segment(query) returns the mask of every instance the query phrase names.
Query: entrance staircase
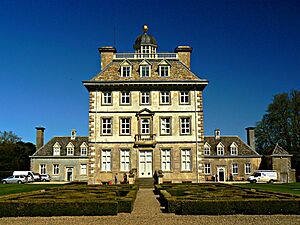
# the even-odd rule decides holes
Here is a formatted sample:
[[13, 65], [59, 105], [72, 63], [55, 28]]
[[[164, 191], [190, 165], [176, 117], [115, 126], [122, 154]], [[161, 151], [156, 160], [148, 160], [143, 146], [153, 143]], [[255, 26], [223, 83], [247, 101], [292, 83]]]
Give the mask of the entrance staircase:
[[145, 188], [153, 188], [154, 186], [154, 182], [153, 178], [138, 178], [134, 181], [136, 182], [134, 183], [138, 185], [140, 189]]

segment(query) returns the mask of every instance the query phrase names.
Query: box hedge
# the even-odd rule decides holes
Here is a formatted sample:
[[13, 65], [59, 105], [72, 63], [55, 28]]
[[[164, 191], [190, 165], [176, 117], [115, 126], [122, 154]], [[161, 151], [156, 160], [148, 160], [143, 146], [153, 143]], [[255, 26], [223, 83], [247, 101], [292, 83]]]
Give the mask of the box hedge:
[[0, 196], [0, 217], [19, 216], [77, 216], [88, 215], [93, 216], [110, 215], [115, 215], [119, 212], [126, 212], [130, 213], [133, 209], [133, 205], [135, 200], [138, 188], [134, 185], [110, 186], [99, 186], [77, 185], [69, 185], [65, 186], [44, 190]]
[[189, 185], [177, 184], [169, 185], [156, 185], [156, 191], [159, 192], [161, 204], [164, 205], [167, 212], [186, 215], [215, 215], [238, 214], [300, 214], [300, 196], [270, 192], [266, 192], [232, 186], [224, 184], [196, 184], [198, 185], [191, 184]]

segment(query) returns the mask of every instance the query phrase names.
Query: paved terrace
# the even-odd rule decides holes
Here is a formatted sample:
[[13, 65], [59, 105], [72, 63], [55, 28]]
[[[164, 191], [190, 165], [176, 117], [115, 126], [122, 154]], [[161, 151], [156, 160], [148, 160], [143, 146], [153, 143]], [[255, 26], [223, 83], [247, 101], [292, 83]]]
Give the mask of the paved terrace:
[[116, 216], [100, 216], [60, 217], [29, 217], [7, 218], [0, 218], [0, 224], [11, 225], [35, 225], [39, 224], [48, 225], [73, 225], [78, 224], [83, 225], [92, 224], [115, 225], [113, 224], [148, 225], [157, 224], [161, 225], [178, 224], [195, 224], [232, 225], [244, 224], [267, 225], [284, 225], [286, 224], [293, 225], [291, 224], [300, 225], [300, 216], [296, 215], [243, 215], [209, 216], [205, 216], [201, 215], [197, 216], [184, 216], [167, 213], [163, 213], [157, 198], [154, 194], [152, 189], [140, 189], [138, 192], [133, 211], [131, 214], [125, 213], [120, 213]]

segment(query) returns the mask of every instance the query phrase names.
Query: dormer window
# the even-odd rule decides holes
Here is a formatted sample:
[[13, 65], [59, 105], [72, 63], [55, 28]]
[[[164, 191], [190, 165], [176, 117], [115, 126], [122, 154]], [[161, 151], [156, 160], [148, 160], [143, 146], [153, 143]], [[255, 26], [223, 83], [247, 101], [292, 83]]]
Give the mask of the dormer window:
[[58, 142], [56, 142], [53, 147], [53, 156], [60, 156], [60, 151], [61, 147]]
[[217, 155], [224, 155], [224, 145], [220, 142], [217, 146]]
[[231, 155], [235, 155], [234, 156], [238, 155], [238, 147], [236, 143], [234, 141], [230, 146], [230, 151]]
[[131, 75], [131, 66], [122, 66], [121, 69], [121, 76], [124, 77], [130, 77]]
[[124, 60], [120, 65], [120, 69], [121, 77], [129, 77], [131, 76], [132, 66], [131, 62], [127, 60]]
[[151, 75], [151, 63], [147, 60], [143, 60], [139, 65], [140, 78], [141, 77], [150, 77]]
[[141, 77], [150, 77], [150, 66], [140, 66], [140, 73]]
[[211, 146], [206, 142], [204, 146], [204, 155], [208, 155], [206, 156], [210, 155], [210, 148]]
[[73, 156], [74, 154], [74, 146], [71, 142], [66, 146], [67, 148], [67, 156]]
[[158, 65], [158, 71], [160, 76], [163, 77], [169, 77], [170, 75], [170, 63], [166, 60], [162, 60]]
[[83, 142], [80, 147], [81, 151], [81, 156], [87, 156], [87, 144], [84, 142]]

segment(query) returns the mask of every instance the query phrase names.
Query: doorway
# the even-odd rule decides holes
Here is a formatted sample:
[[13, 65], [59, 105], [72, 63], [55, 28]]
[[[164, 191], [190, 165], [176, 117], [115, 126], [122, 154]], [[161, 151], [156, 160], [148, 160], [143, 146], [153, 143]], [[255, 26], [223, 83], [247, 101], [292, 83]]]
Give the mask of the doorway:
[[66, 180], [69, 181], [73, 181], [73, 167], [67, 167], [66, 170]]
[[139, 177], [143, 178], [147, 178], [152, 177], [152, 151], [142, 150], [144, 151], [139, 151]]
[[221, 182], [225, 182], [225, 176], [226, 178], [225, 173], [225, 168], [223, 167], [218, 167], [217, 172], [218, 170], [218, 177], [217, 181]]

